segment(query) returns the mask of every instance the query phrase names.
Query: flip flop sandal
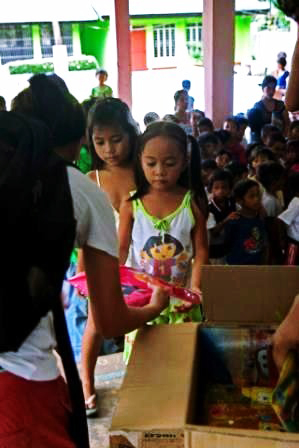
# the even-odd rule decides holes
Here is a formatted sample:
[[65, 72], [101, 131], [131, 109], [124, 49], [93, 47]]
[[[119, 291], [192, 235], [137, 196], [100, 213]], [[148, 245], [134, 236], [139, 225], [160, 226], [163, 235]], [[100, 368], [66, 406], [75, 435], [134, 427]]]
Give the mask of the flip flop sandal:
[[98, 414], [97, 400], [97, 396], [96, 394], [92, 394], [85, 402], [85, 404], [86, 416], [89, 417], [94, 416]]

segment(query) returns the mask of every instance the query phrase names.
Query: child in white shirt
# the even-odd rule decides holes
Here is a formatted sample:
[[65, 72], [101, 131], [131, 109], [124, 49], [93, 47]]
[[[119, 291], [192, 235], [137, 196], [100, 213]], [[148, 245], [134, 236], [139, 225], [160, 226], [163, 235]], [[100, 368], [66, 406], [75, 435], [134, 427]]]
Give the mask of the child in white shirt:
[[288, 242], [287, 250], [286, 255], [286, 265], [299, 265], [299, 173], [295, 173], [290, 176], [289, 181], [290, 190], [291, 190], [294, 196], [286, 210], [277, 217], [285, 223], [286, 227]]

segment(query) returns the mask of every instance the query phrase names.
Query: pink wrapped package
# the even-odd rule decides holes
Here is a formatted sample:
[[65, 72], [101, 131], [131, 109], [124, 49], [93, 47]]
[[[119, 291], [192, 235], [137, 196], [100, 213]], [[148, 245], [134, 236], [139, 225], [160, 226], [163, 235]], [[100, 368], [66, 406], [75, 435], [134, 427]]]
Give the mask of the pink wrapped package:
[[[123, 266], [120, 266], [120, 278], [125, 298], [126, 303], [131, 306], [142, 307], [149, 303], [152, 292], [151, 285], [156, 286], [160, 286], [168, 289], [170, 297], [174, 297], [195, 305], [201, 303], [201, 299], [200, 295], [190, 289], [179, 287], [141, 271]], [[83, 272], [68, 279], [68, 282], [74, 286], [81, 294], [87, 297], [88, 295], [88, 288], [85, 273]]]

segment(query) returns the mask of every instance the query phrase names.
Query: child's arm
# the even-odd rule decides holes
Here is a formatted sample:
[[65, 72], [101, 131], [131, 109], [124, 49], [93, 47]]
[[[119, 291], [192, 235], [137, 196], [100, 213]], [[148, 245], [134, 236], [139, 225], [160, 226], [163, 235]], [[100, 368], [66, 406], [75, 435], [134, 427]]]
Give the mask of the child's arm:
[[269, 254], [268, 264], [281, 264], [283, 260], [282, 250], [283, 246], [281, 238], [282, 232], [280, 228], [280, 221], [275, 217], [269, 217], [269, 216], [265, 218], [265, 223], [268, 239], [267, 237], [269, 247], [269, 251], [268, 256]]
[[299, 38], [298, 36], [293, 55], [292, 66], [289, 79], [288, 86], [286, 94], [285, 102], [287, 110], [291, 112], [299, 111]]
[[134, 223], [133, 214], [133, 207], [132, 202], [127, 199], [124, 199], [121, 204], [120, 209], [120, 217], [118, 234], [119, 238], [119, 263], [124, 265], [127, 259], [131, 242], [132, 235], [133, 221]]
[[235, 212], [232, 212], [222, 221], [217, 224], [214, 228], [210, 229], [212, 235], [217, 236], [224, 228], [226, 223], [231, 220], [235, 220], [240, 218], [240, 214], [238, 212], [234, 211]]
[[195, 226], [192, 231], [192, 239], [194, 250], [194, 258], [192, 267], [191, 284], [191, 289], [199, 290], [201, 285], [201, 266], [209, 263], [208, 248], [208, 239], [207, 235], [206, 222], [204, 217], [202, 213], [194, 202], [192, 202], [192, 210], [195, 220]]
[[82, 250], [83, 249], [79, 249], [78, 252], [78, 257], [76, 271], [77, 274], [83, 272], [84, 272], [85, 268], [84, 269], [84, 264]]

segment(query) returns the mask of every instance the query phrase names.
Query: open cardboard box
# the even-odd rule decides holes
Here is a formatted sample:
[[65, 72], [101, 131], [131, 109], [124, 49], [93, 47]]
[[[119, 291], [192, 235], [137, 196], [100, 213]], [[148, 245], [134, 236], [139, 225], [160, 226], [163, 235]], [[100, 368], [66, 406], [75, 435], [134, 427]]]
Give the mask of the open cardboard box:
[[199, 355], [202, 348], [200, 342], [201, 329], [207, 327], [240, 328], [273, 328], [287, 314], [295, 296], [299, 291], [299, 271], [297, 267], [268, 266], [241, 266], [237, 267], [225, 266], [204, 266], [203, 271], [202, 283], [204, 306], [207, 323], [203, 324], [192, 323], [171, 325], [148, 326], [140, 330], [136, 339], [124, 382], [120, 392], [119, 401], [112, 423], [110, 435], [110, 448], [160, 448], [164, 447], [183, 448], [299, 448], [299, 434], [294, 434], [275, 431], [251, 430], [207, 426], [200, 418], [202, 404], [198, 397], [204, 386], [201, 382], [201, 370]]

